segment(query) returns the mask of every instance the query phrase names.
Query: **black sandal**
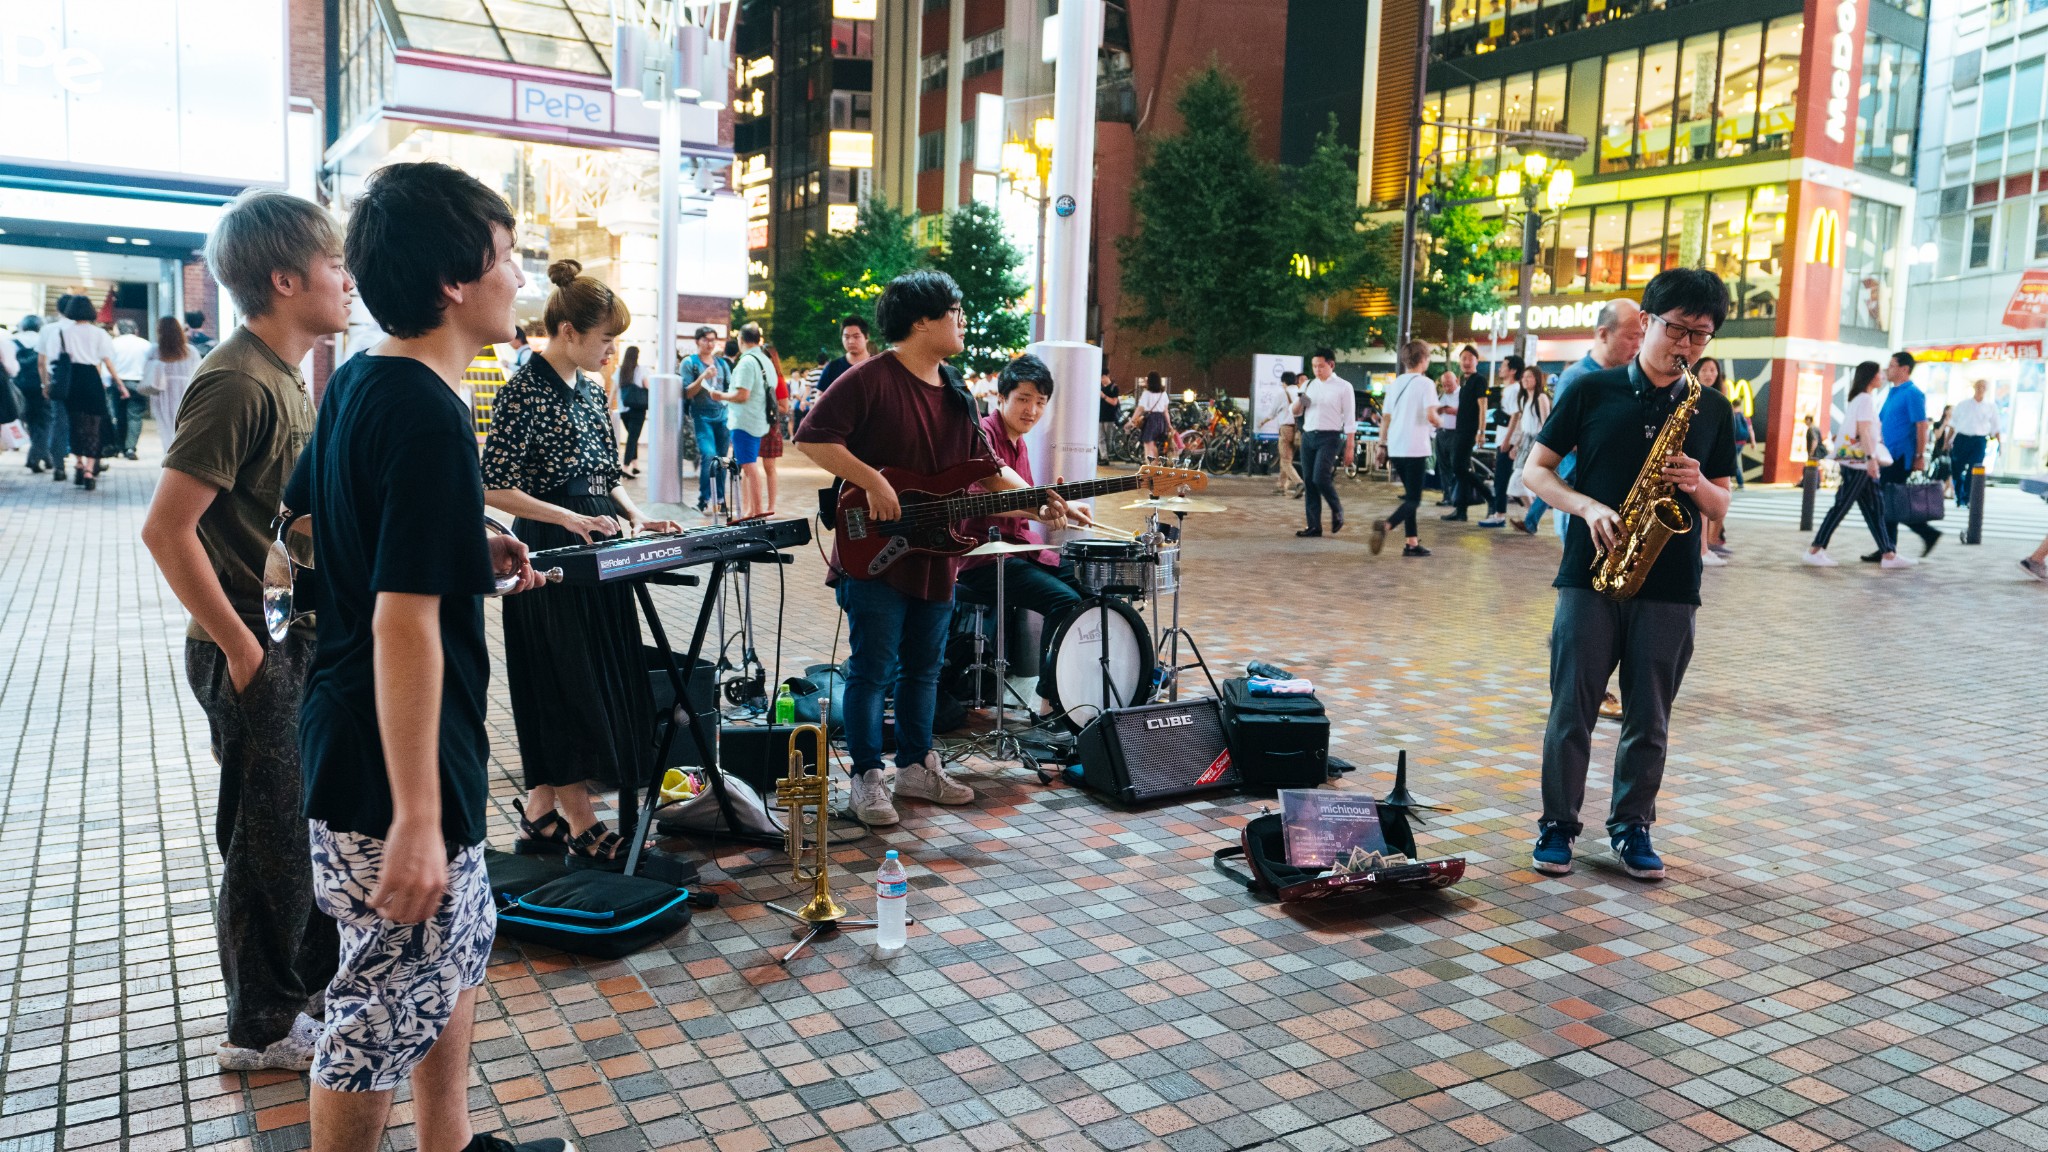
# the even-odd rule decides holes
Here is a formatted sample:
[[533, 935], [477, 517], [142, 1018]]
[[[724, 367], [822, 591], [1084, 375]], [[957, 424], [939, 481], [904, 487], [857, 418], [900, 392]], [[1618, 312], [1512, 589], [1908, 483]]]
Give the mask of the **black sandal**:
[[557, 811], [551, 810], [536, 822], [528, 822], [521, 806], [521, 815], [518, 822], [519, 834], [515, 841], [515, 855], [561, 856], [566, 852], [571, 842], [569, 826]]
[[605, 870], [618, 870], [624, 867], [627, 854], [627, 845], [623, 837], [609, 829], [603, 821], [598, 821], [584, 832], [570, 837], [567, 847], [567, 859], [572, 866]]

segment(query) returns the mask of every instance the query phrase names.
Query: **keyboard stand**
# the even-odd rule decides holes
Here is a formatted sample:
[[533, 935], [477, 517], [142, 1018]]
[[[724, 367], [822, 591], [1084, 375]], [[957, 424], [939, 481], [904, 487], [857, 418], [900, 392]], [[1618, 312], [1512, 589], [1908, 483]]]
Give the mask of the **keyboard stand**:
[[[776, 848], [784, 844], [783, 836], [746, 831], [738, 821], [722, 772], [717, 768], [716, 733], [708, 717], [694, 711], [682, 668], [697, 667], [729, 566], [745, 560], [712, 561], [703, 581], [694, 573], [656, 573], [633, 580], [634, 592], [664, 666], [676, 701], [655, 744], [653, 763], [643, 797], [622, 785], [619, 800], [620, 825], [634, 829], [624, 873], [636, 875], [660, 800], [660, 787], [679, 726], [688, 734], [731, 840]], [[651, 584], [685, 587], [701, 584], [705, 586], [687, 651], [680, 663], [669, 640], [647, 586]]]

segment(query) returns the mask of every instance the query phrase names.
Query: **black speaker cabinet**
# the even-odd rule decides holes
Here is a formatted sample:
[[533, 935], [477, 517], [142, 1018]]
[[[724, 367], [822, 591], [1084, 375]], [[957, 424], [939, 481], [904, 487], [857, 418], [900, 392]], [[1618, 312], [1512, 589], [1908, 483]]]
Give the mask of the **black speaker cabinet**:
[[[719, 728], [719, 768], [729, 776], [744, 780], [765, 797], [773, 797], [777, 780], [788, 776], [790, 738], [795, 726], [772, 726], [758, 725], [726, 725]], [[807, 736], [798, 742], [798, 749], [809, 767], [816, 768], [816, 740]]]
[[[700, 658], [695, 669], [682, 668], [690, 710], [714, 727], [719, 723], [715, 666]], [[647, 644], [643, 649], [643, 657], [649, 677], [657, 726], [665, 721], [674, 705], [675, 694], [668, 675], [666, 662], [657, 648]], [[680, 728], [672, 739], [667, 763], [662, 768], [699, 766], [694, 744]], [[650, 738], [659, 733], [658, 727]]]
[[1207, 697], [1108, 710], [1079, 733], [1080, 781], [1085, 787], [1130, 805], [1189, 794], [1238, 787], [1241, 778], [1229, 752], [1217, 700]]

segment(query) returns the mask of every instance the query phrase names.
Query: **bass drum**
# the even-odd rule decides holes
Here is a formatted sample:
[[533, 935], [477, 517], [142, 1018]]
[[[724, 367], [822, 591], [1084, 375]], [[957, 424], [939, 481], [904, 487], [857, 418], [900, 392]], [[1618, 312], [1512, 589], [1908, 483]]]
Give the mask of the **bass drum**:
[[[1077, 732], [1109, 707], [1130, 706], [1150, 701], [1154, 691], [1155, 661], [1151, 637], [1142, 616], [1124, 600], [1111, 596], [1082, 599], [1056, 628], [1050, 643], [1048, 661], [1042, 672], [1050, 702], [1065, 724]], [[1106, 646], [1108, 658], [1108, 677], [1113, 696], [1105, 701], [1102, 660]]]

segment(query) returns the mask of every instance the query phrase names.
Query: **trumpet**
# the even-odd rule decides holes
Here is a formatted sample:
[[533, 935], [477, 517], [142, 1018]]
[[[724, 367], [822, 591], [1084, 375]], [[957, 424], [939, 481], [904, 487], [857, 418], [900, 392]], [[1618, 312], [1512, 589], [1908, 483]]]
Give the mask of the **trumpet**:
[[[789, 776], [776, 782], [776, 797], [787, 809], [786, 845], [795, 882], [813, 884], [811, 901], [790, 915], [811, 925], [835, 924], [849, 915], [848, 910], [837, 903], [830, 892], [827, 827], [830, 807], [830, 781], [824, 770], [827, 763], [826, 733], [819, 724], [803, 724], [791, 731], [788, 747]], [[799, 749], [799, 741], [807, 736], [813, 741], [816, 769], [810, 767]]]

